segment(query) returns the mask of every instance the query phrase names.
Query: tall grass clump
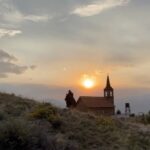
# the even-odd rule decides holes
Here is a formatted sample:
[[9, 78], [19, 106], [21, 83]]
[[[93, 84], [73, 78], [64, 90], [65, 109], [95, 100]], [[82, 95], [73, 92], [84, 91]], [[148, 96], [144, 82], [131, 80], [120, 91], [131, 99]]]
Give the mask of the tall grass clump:
[[43, 103], [38, 105], [32, 110], [33, 111], [29, 114], [29, 118], [32, 119], [41, 120], [45, 120], [51, 123], [54, 128], [58, 128], [60, 127], [62, 122], [61, 123], [61, 118], [57, 110], [58, 109], [54, 107], [49, 103]]
[[146, 114], [143, 114], [139, 116], [136, 117], [136, 121], [142, 123], [146, 125], [150, 124], [150, 112]]
[[30, 137], [29, 134], [30, 133], [28, 128], [27, 127], [23, 122], [10, 120], [8, 121], [4, 121], [0, 123], [0, 149], [3, 150], [26, 150], [28, 148], [29, 144]]
[[76, 147], [70, 143], [72, 143], [73, 142], [69, 142], [63, 135], [59, 134], [54, 135], [54, 134], [49, 133], [48, 128], [50, 126], [40, 126], [37, 124], [32, 123], [34, 122], [29, 122], [25, 120], [19, 119], [15, 120], [10, 120], [4, 121], [0, 123], [0, 150], [78, 150], [73, 148]]
[[149, 150], [150, 148], [150, 133], [140, 132], [134, 132], [134, 134], [131, 130], [131, 133], [128, 138], [128, 149], [131, 150]]
[[0, 122], [8, 118], [7, 117], [7, 116], [5, 112], [1, 111], [0, 112]]

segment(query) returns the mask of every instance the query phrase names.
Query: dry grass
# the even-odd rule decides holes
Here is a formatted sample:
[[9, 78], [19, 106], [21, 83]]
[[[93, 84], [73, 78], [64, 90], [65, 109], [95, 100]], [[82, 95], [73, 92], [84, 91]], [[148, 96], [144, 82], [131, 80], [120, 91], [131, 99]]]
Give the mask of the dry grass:
[[1, 93], [0, 96], [0, 146], [0, 150], [150, 150], [150, 132], [142, 132], [138, 127], [136, 128], [125, 122], [109, 117], [100, 116], [96, 116], [91, 113], [82, 113], [75, 110], [64, 110], [53, 107], [51, 104], [45, 103], [39, 103], [32, 100]]

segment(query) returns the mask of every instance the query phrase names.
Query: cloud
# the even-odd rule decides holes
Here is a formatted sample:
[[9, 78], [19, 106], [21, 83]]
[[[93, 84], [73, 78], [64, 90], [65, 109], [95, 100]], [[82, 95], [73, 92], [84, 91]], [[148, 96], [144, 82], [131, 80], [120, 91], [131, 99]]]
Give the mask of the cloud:
[[9, 23], [21, 23], [26, 21], [39, 22], [46, 22], [50, 19], [52, 19], [52, 16], [50, 16], [46, 14], [42, 14], [28, 13], [24, 13], [17, 8], [14, 4], [9, 1], [0, 1], [0, 19], [3, 21], [5, 21]]
[[6, 62], [16, 61], [18, 59], [12, 55], [11, 55], [6, 52], [2, 50], [0, 50], [0, 62], [4, 62], [8, 61]]
[[45, 22], [49, 20], [50, 18], [49, 19], [48, 15], [39, 16], [33, 15], [30, 15], [22, 17], [25, 19], [23, 20], [27, 20], [35, 22]]
[[125, 5], [131, 1], [129, 0], [102, 0], [104, 1], [100, 1], [84, 6], [77, 7], [75, 10], [74, 9], [72, 13], [78, 15], [82, 17], [86, 17], [96, 15], [106, 10], [110, 9], [114, 7], [121, 6]]
[[27, 66], [23, 66], [15, 64], [14, 62], [18, 60], [17, 59], [15, 56], [11, 55], [3, 50], [0, 50], [0, 78], [4, 78], [8, 76], [8, 74], [13, 74], [11, 73], [16, 74], [21, 74], [29, 68]]
[[30, 68], [31, 69], [33, 70], [37, 68], [37, 66], [33, 65], [31, 65]]
[[0, 38], [7, 36], [9, 37], [13, 37], [17, 35], [22, 33], [22, 31], [20, 30], [16, 30], [10, 29], [0, 28]]
[[10, 12], [6, 12], [3, 16], [4, 20], [11, 22], [18, 23], [27, 21], [38, 22], [46, 22], [50, 19], [52, 19], [52, 17], [50, 17], [47, 15], [46, 14], [42, 15], [35, 15], [31, 14], [27, 15], [23, 14], [17, 10], [15, 9], [14, 9]]

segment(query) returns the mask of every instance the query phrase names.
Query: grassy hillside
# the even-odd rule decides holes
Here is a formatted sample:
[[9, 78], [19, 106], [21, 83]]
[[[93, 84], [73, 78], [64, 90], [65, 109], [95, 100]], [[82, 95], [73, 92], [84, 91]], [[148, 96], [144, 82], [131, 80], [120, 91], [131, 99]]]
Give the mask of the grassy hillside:
[[40, 103], [33, 100], [26, 99], [12, 95], [0, 93], [0, 150], [150, 150], [150, 130], [143, 130], [137, 125], [132, 122], [122, 121], [122, 120], [99, 116], [96, 116], [90, 113], [82, 113], [75, 110], [70, 111], [57, 108], [48, 103]]

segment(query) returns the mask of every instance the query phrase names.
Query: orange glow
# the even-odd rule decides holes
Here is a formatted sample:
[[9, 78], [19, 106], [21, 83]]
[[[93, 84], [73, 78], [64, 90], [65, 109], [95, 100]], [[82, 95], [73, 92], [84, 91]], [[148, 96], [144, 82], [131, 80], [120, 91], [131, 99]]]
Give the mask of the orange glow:
[[89, 79], [87, 79], [83, 81], [83, 85], [84, 87], [89, 89], [94, 87], [95, 84], [93, 80]]
[[87, 75], [88, 74], [84, 74], [81, 81], [82, 86], [87, 89], [91, 89], [95, 87], [96, 83], [95, 77]]

